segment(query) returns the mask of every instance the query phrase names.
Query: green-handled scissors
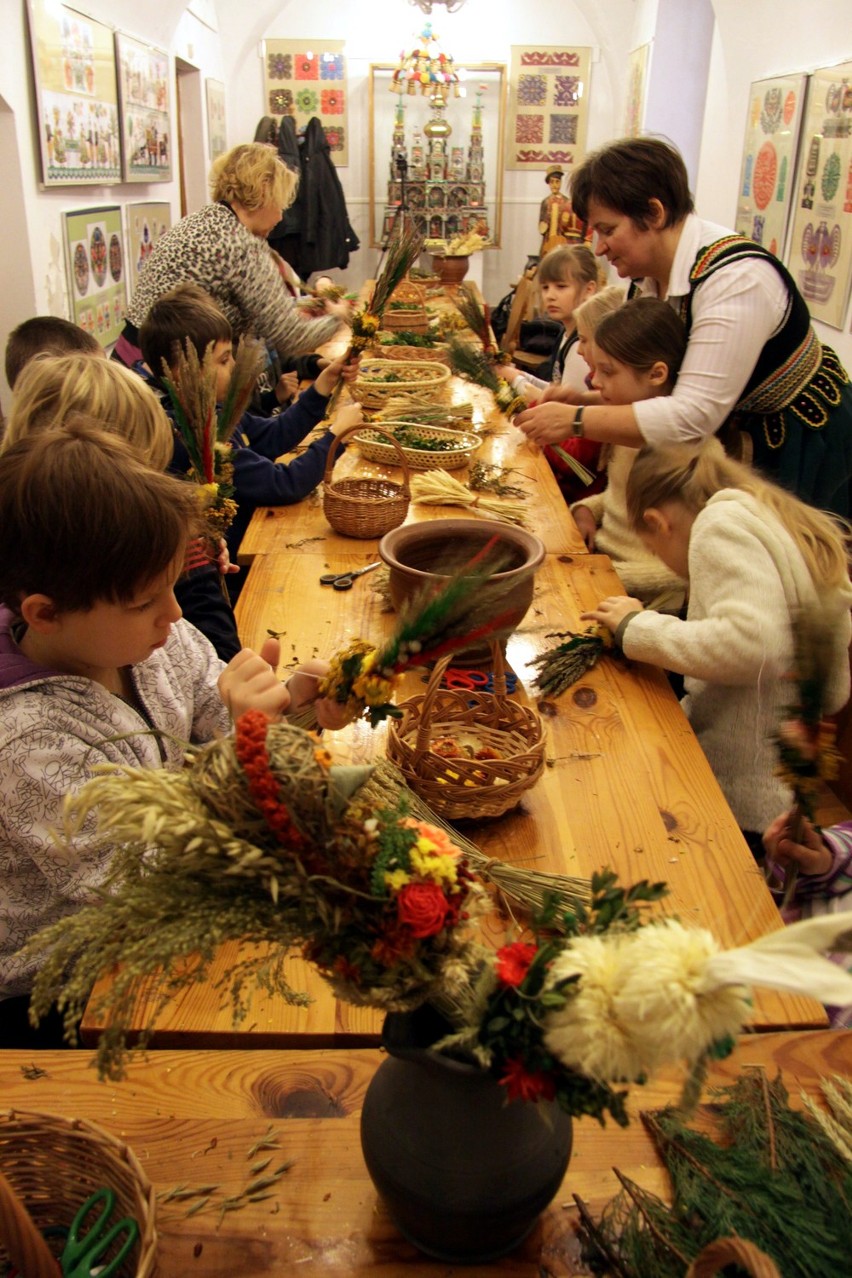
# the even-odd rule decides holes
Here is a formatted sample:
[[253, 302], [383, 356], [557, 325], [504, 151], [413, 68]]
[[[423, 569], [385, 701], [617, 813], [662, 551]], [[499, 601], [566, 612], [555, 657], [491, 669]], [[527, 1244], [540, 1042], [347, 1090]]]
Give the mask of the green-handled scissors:
[[[138, 1240], [139, 1228], [136, 1221], [129, 1217], [122, 1217], [111, 1223], [116, 1201], [115, 1193], [111, 1189], [101, 1188], [89, 1197], [76, 1214], [68, 1232], [68, 1238], [61, 1257], [62, 1278], [91, 1278], [94, 1273], [100, 1278], [110, 1278], [119, 1268]], [[104, 1258], [116, 1240], [123, 1235], [124, 1240], [115, 1256], [107, 1262]], [[100, 1204], [101, 1208], [90, 1227], [84, 1229], [87, 1220]]]

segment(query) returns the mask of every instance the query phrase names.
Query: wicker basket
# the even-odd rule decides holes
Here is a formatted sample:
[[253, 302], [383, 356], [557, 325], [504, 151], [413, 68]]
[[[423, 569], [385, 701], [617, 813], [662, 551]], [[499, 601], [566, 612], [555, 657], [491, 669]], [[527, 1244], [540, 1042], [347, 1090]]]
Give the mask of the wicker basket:
[[[374, 356], [381, 359], [410, 362], [440, 362], [450, 367], [448, 348], [447, 343], [440, 343], [433, 347], [423, 347], [407, 345], [390, 345], [379, 342], [372, 347]], [[399, 330], [403, 331], [417, 331], [415, 330]]]
[[[444, 658], [435, 665], [425, 693], [401, 703], [402, 718], [388, 720], [387, 756], [400, 768], [409, 787], [446, 820], [497, 818], [516, 806], [523, 793], [537, 782], [545, 765], [545, 742], [542, 721], [536, 713], [506, 696], [505, 668], [500, 644], [492, 644], [495, 693], [441, 689], [441, 680], [452, 658]], [[482, 747], [491, 747], [503, 757], [496, 759], [446, 758], [430, 749], [430, 742], [447, 736], [457, 742], [467, 731]]]
[[[362, 361], [357, 379], [349, 385], [350, 394], [366, 409], [375, 411], [384, 407], [390, 398], [405, 398], [433, 402], [444, 402], [449, 395], [450, 369], [436, 361], [408, 361], [380, 359], [369, 359]], [[368, 380], [371, 373], [378, 375], [385, 373], [394, 373], [395, 380], [391, 382], [374, 381]]]
[[388, 440], [387, 450], [395, 464], [402, 465], [404, 476], [402, 485], [384, 478], [354, 477], [333, 481], [332, 472], [337, 451], [341, 441], [362, 428], [354, 425], [337, 436], [329, 449], [323, 480], [323, 510], [326, 518], [334, 530], [340, 534], [362, 539], [379, 538], [404, 522], [410, 502], [410, 473], [404, 452], [391, 435], [375, 427], [375, 432]]
[[781, 1278], [778, 1268], [772, 1260], [754, 1244], [735, 1235], [718, 1239], [704, 1247], [689, 1267], [686, 1278], [713, 1278], [728, 1266], [734, 1264], [754, 1278]]
[[[69, 1227], [81, 1205], [102, 1187], [112, 1190], [116, 1198], [115, 1218], [129, 1216], [139, 1225], [139, 1238], [134, 1248], [116, 1272], [119, 1278], [151, 1278], [156, 1268], [155, 1193], [131, 1149], [88, 1120], [71, 1120], [40, 1113], [10, 1110], [0, 1114], [0, 1273], [6, 1273], [6, 1264], [13, 1259], [26, 1278], [57, 1278], [57, 1263], [51, 1256], [41, 1231], [53, 1226]], [[105, 1262], [118, 1252], [123, 1239], [119, 1236], [104, 1257]]]
[[396, 288], [382, 318], [382, 328], [391, 331], [406, 331], [420, 334], [428, 331], [430, 319], [426, 310], [424, 289], [408, 280], [403, 280]]
[[453, 447], [439, 450], [419, 449], [411, 447], [394, 439], [394, 444], [402, 453], [409, 467], [413, 470], [443, 469], [448, 470], [457, 469], [470, 463], [472, 454], [481, 446], [482, 440], [478, 435], [457, 430], [399, 420], [394, 422], [384, 421], [384, 429], [359, 427], [356, 441], [359, 450], [365, 458], [383, 464], [398, 464], [393, 449], [383, 440], [399, 426], [410, 426], [424, 438], [445, 441]]

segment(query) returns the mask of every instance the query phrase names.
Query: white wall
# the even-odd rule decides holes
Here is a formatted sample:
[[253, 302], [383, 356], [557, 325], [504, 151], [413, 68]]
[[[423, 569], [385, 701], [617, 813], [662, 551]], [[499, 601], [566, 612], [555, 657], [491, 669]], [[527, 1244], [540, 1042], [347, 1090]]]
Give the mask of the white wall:
[[[458, 61], [509, 63], [512, 43], [584, 44], [593, 47], [588, 143], [593, 148], [622, 133], [628, 53], [651, 41], [647, 127], [672, 134], [685, 149], [697, 152], [696, 200], [702, 214], [723, 224], [733, 225], [749, 83], [771, 74], [812, 68], [852, 57], [852, 23], [849, 0], [711, 0], [716, 25], [711, 37], [707, 0], [526, 0], [468, 0], [462, 11], [448, 16], [437, 3], [432, 19], [435, 29]], [[364, 246], [353, 256], [346, 280], [354, 288], [375, 269], [376, 253], [368, 246], [368, 64], [393, 61], [425, 20], [406, 0], [252, 0], [251, 6], [227, 0], [205, 0], [213, 26], [184, 11], [184, 0], [78, 0], [77, 7], [107, 24], [163, 47], [199, 71], [199, 86], [207, 76], [226, 83], [229, 145], [251, 139], [264, 111], [260, 43], [266, 36], [342, 39], [347, 47], [350, 100], [350, 165], [340, 171], [351, 218]], [[179, 183], [40, 190], [24, 0], [0, 0], [4, 19], [0, 56], [0, 161], [5, 180], [0, 190], [0, 220], [19, 229], [14, 239], [4, 235], [0, 300], [0, 344], [14, 324], [36, 311], [68, 315], [60, 213], [92, 204], [167, 199], [178, 216]], [[543, 194], [541, 174], [505, 173], [502, 248], [483, 254], [483, 290], [492, 303], [506, 291], [537, 244], [537, 209]], [[204, 119], [182, 140], [190, 153], [190, 208], [201, 202], [208, 161]], [[844, 334], [819, 324], [820, 334], [852, 369], [852, 339], [847, 318]], [[672, 41], [678, 12], [681, 20], [682, 59]], [[706, 96], [702, 90], [703, 65], [710, 64]], [[0, 383], [0, 399], [9, 406], [4, 384]]]

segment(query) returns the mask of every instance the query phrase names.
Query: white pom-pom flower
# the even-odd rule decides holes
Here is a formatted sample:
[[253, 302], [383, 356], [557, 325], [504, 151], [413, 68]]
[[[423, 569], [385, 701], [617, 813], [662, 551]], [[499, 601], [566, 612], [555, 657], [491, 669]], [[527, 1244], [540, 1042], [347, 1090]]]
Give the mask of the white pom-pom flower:
[[550, 988], [568, 977], [579, 976], [576, 994], [569, 995], [566, 1006], [548, 1015], [544, 1040], [549, 1050], [564, 1064], [601, 1082], [630, 1081], [643, 1077], [669, 1061], [695, 1062], [714, 1042], [737, 1033], [750, 1012], [746, 988], [708, 978], [708, 963], [720, 949], [709, 931], [686, 928], [675, 920], [666, 920], [631, 933], [580, 936], [553, 962], [547, 984]]

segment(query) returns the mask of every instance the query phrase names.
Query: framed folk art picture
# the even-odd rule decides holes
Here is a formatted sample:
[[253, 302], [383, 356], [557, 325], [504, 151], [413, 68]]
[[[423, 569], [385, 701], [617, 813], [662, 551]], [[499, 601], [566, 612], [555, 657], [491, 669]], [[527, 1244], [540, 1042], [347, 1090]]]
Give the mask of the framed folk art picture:
[[294, 116], [297, 128], [303, 128], [312, 117], [320, 120], [329, 144], [331, 158], [337, 167], [348, 167], [348, 90], [344, 42], [324, 39], [267, 39], [264, 43], [264, 93], [263, 114], [278, 117], [288, 113]]
[[628, 67], [628, 88], [625, 108], [624, 137], [639, 137], [643, 127], [649, 58], [652, 44], [649, 42], [638, 47], [629, 54]]
[[129, 293], [131, 299], [135, 290], [139, 275], [160, 236], [171, 226], [171, 205], [166, 202], [137, 202], [128, 204], [125, 209], [127, 257]]
[[806, 80], [804, 75], [774, 77], [753, 82], [750, 89], [735, 225], [737, 231], [763, 245], [780, 258], [784, 251], [789, 215], [793, 204], [794, 178], [804, 104]]
[[126, 281], [126, 265], [122, 242], [121, 209], [118, 205], [72, 211], [63, 214], [64, 237], [72, 319], [97, 339], [106, 348], [116, 341], [122, 330], [127, 302]]
[[225, 104], [225, 85], [213, 79], [207, 79], [205, 83], [208, 138], [208, 152], [210, 161], [214, 160], [225, 152], [227, 148], [226, 117]]
[[170, 60], [167, 52], [117, 32], [115, 38], [119, 93], [122, 147], [122, 169], [124, 182], [168, 181], [172, 176], [172, 153], [173, 133], [170, 109]]
[[509, 124], [506, 140], [505, 167], [510, 170], [545, 170], [553, 164], [562, 165], [567, 176], [585, 157], [591, 52], [588, 47], [524, 46], [513, 45], [510, 78]]
[[852, 282], [852, 61], [814, 71], [810, 76], [794, 202], [793, 224], [785, 260], [808, 304], [812, 317], [842, 330]]
[[36, 105], [41, 165], [41, 180], [43, 187], [90, 184], [104, 185], [121, 181], [120, 141], [114, 40], [112, 29], [55, 0], [30, 0], [28, 9], [34, 70]]

